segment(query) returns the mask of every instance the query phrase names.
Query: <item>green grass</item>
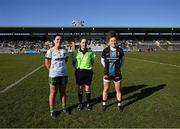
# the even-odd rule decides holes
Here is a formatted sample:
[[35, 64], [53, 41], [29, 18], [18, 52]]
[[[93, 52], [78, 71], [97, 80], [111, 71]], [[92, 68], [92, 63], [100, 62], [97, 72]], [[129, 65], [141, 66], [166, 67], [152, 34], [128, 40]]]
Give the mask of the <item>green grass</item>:
[[[117, 111], [115, 101], [114, 87], [112, 86], [110, 92], [108, 103], [109, 107], [103, 114], [101, 111], [101, 102], [100, 98], [102, 91], [102, 79], [103, 69], [100, 63], [100, 56], [98, 53], [94, 68], [94, 74], [92, 88], [92, 97], [94, 105], [92, 111], [87, 111], [86, 107], [81, 111], [77, 111], [76, 106], [78, 102], [77, 99], [77, 94], [74, 76], [74, 70], [69, 60], [68, 64], [69, 80], [67, 90], [67, 104], [70, 110], [69, 114], [60, 113], [56, 120], [51, 119], [49, 116], [48, 102], [49, 88], [47, 80], [48, 78], [48, 73], [46, 69], [42, 68], [6, 92], [0, 95], [0, 127], [60, 127], [58, 128], [67, 127], [89, 127], [93, 128], [108, 127], [147, 127], [145, 128], [154, 127], [158, 128], [163, 127], [180, 127], [180, 95], [179, 97], [180, 90], [179, 86], [180, 68], [176, 67], [146, 62], [139, 60], [133, 60], [132, 58], [136, 58], [171, 64], [180, 65], [180, 52], [166, 52], [144, 53], [139, 53], [133, 52], [131, 53], [126, 53], [126, 57], [131, 57], [131, 58], [127, 58], [123, 68], [123, 100], [124, 110], [122, 113]], [[43, 64], [44, 59], [44, 55], [0, 55], [0, 90], [4, 89], [4, 88], [28, 73]], [[60, 101], [58, 93], [56, 104], [56, 109], [60, 110]]]
[[25, 75], [32, 71], [39, 66], [42, 65], [43, 61], [44, 61], [43, 58], [38, 55], [26, 55], [22, 54], [16, 55], [6, 54], [8, 55], [0, 55], [0, 86], [0, 90], [2, 90], [2, 89], [16, 81]]

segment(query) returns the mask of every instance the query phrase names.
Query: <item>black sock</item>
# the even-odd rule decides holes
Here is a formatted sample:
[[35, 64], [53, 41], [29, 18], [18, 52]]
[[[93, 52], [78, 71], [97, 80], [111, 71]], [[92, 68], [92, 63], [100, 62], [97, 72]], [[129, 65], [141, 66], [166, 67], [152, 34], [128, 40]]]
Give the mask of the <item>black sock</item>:
[[78, 92], [78, 95], [79, 103], [82, 104], [83, 96], [83, 92], [79, 91], [81, 92]]
[[91, 98], [91, 92], [86, 92], [87, 104], [90, 104]]

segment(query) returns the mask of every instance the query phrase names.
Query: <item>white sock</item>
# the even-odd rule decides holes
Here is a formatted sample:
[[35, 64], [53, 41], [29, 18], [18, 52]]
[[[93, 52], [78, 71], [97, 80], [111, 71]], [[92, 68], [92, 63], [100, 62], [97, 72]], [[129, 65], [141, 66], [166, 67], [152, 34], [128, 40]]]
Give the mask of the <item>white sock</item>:
[[106, 104], [106, 102], [103, 102], [102, 105], [105, 106]]
[[118, 103], [118, 106], [121, 106], [121, 103]]

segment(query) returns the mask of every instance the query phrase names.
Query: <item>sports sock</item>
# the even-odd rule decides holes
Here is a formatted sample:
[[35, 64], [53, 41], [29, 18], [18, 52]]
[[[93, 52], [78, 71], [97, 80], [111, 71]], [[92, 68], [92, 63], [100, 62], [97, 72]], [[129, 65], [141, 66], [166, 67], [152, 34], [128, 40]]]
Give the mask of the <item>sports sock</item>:
[[102, 105], [105, 106], [106, 104], [106, 100], [103, 100]]
[[83, 94], [83, 92], [81, 91], [77, 93], [79, 94], [78, 95], [79, 103], [82, 104]]
[[121, 101], [118, 101], [117, 99], [117, 106], [121, 106]]
[[62, 109], [65, 109], [66, 108], [66, 104], [62, 104]]
[[91, 92], [89, 91], [87, 92], [86, 92], [87, 104], [90, 104], [91, 98]]
[[54, 111], [53, 106], [50, 106], [50, 112], [53, 112]]

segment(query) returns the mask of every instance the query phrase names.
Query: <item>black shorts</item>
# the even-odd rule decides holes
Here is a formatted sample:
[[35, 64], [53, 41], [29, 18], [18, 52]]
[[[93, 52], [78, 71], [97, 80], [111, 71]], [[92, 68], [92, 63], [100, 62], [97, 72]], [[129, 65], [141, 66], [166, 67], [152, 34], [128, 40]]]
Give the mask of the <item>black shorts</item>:
[[76, 79], [76, 83], [79, 85], [91, 85], [93, 75], [93, 71], [92, 70], [80, 69], [76, 69], [75, 74]]
[[115, 82], [121, 81], [122, 80], [122, 76], [123, 75], [119, 74], [115, 76], [112, 76], [104, 75], [103, 80], [109, 82], [112, 80]]

